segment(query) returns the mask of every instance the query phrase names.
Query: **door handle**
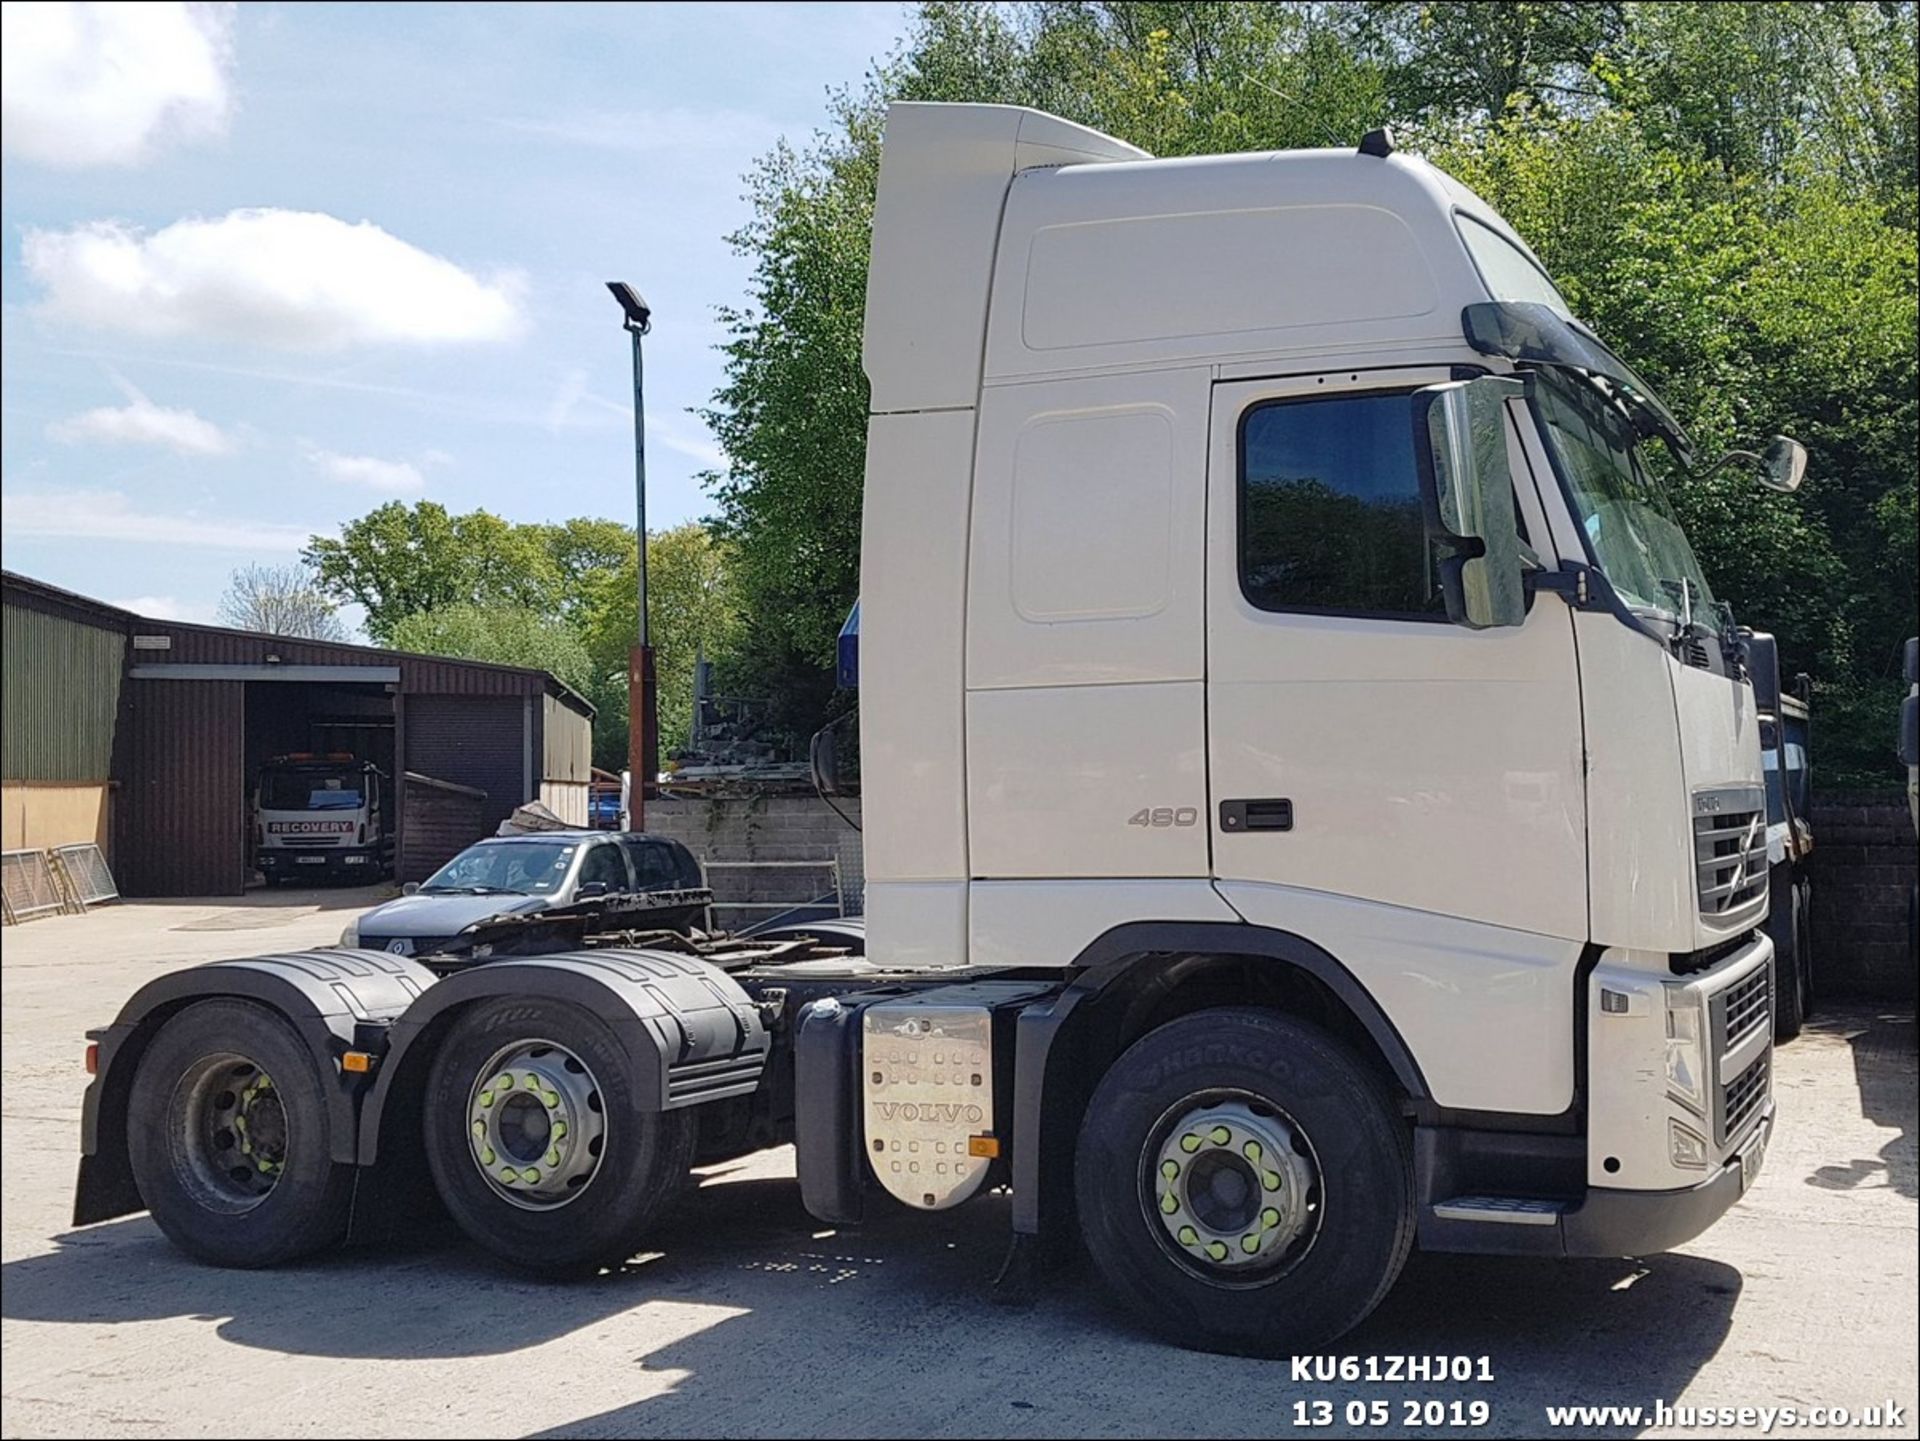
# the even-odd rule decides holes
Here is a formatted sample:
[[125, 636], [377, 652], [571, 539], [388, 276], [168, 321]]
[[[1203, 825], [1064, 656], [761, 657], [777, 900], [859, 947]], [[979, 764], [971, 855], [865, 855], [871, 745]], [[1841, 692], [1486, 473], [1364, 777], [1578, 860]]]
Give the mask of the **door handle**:
[[1219, 803], [1219, 824], [1223, 832], [1262, 831], [1287, 831], [1293, 829], [1293, 802], [1286, 798], [1225, 800]]

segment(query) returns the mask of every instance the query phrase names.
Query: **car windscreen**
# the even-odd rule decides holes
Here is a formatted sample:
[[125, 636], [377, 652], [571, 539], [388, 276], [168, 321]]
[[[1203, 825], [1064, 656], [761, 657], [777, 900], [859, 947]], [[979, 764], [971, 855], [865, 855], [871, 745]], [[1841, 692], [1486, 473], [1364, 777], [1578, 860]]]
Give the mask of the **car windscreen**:
[[290, 770], [264, 772], [261, 779], [261, 806], [265, 810], [290, 811], [356, 810], [362, 805], [360, 778], [354, 773]]
[[554, 893], [565, 883], [578, 849], [577, 843], [528, 839], [491, 842], [470, 847], [440, 869], [420, 887], [421, 893], [504, 892], [534, 895]]

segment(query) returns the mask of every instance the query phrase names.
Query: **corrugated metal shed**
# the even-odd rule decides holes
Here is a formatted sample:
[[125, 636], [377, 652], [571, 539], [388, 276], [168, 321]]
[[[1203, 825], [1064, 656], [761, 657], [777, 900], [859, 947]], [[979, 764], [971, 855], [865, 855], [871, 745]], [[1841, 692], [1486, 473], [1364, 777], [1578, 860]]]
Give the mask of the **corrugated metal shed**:
[[[111, 782], [120, 787], [112, 812], [116, 875], [129, 896], [238, 894], [248, 877], [251, 775], [267, 755], [315, 747], [316, 738], [350, 736], [353, 750], [385, 768], [418, 772], [487, 793], [471, 840], [491, 831], [516, 805], [538, 797], [549, 763], [584, 776], [593, 709], [584, 698], [542, 670], [148, 619], [9, 572], [4, 574], [6, 608], [6, 761], [8, 779]], [[441, 820], [475, 813], [469, 794]], [[408, 850], [403, 805], [398, 840]], [[16, 762], [40, 774], [13, 775]]]
[[10, 781], [106, 782], [109, 778], [114, 731], [126, 653], [126, 632], [117, 625], [99, 623], [26, 602], [10, 589], [0, 613], [0, 671], [4, 676], [4, 777]]
[[116, 874], [122, 893], [133, 897], [238, 894], [245, 889], [248, 804], [244, 768], [245, 682], [205, 681], [188, 683], [136, 682], [130, 685], [114, 769], [122, 784], [122, 799], [115, 809]]
[[339, 643], [321, 642], [173, 622], [141, 620], [140, 631], [168, 638], [166, 651], [151, 651], [135, 657], [136, 663], [254, 665], [272, 663], [291, 666], [399, 666], [399, 689], [406, 694], [484, 695], [553, 695], [576, 714], [591, 718], [594, 709], [586, 699], [543, 670]]

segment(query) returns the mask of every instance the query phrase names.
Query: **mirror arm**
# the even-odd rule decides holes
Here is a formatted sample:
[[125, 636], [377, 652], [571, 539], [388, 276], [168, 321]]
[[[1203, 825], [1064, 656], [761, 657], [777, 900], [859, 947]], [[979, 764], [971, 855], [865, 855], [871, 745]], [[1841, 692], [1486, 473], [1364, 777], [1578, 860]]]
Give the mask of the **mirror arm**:
[[1700, 481], [1712, 476], [1736, 461], [1744, 461], [1759, 466], [1764, 466], [1764, 457], [1752, 452], [1741, 450], [1729, 450], [1704, 469], [1692, 472], [1688, 478], [1693, 481]]
[[1593, 589], [1590, 583], [1591, 568], [1580, 563], [1559, 569], [1534, 569], [1526, 571], [1523, 576], [1523, 583], [1529, 592], [1549, 591], [1558, 594], [1577, 610], [1593, 607]]

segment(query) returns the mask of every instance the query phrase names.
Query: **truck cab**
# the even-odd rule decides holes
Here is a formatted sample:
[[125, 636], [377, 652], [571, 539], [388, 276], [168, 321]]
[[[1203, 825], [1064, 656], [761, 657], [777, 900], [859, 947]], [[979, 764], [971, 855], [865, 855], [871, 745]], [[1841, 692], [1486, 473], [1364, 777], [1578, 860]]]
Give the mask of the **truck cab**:
[[[1429, 1198], [1421, 1242], [1495, 1250], [1550, 1225], [1571, 1245], [1606, 1245], [1615, 1221], [1704, 1186], [1729, 1205], [1770, 1124], [1766, 827], [1758, 716], [1741, 646], [1664, 495], [1692, 446], [1648, 385], [1578, 320], [1523, 240], [1470, 190], [1376, 134], [1359, 148], [1156, 160], [1114, 139], [1019, 108], [898, 104], [889, 112], [875, 220], [864, 350], [872, 390], [862, 556], [861, 713], [868, 957], [917, 966], [1090, 967], [1138, 949], [1215, 957], [1215, 997], [1257, 999], [1273, 972], [1231, 958], [1307, 947], [1368, 999], [1420, 1078], [1433, 1166], [1461, 1189]], [[1545, 1223], [1502, 1191], [1567, 1201]]]
[[256, 862], [269, 887], [294, 881], [348, 878], [370, 883], [391, 874], [394, 844], [382, 772], [345, 751], [321, 755], [297, 753], [276, 757], [261, 767], [254, 791]]

